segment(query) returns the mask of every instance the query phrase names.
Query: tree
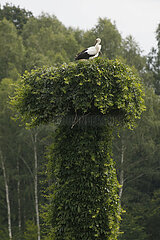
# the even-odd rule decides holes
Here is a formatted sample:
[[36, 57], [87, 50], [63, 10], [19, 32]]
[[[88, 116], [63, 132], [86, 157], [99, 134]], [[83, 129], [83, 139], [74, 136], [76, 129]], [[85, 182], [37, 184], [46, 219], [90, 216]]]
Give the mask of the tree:
[[120, 34], [114, 22], [113, 24], [110, 19], [104, 18], [99, 18], [98, 23], [93, 30], [94, 34], [102, 39], [103, 44], [102, 51], [105, 57], [107, 57], [110, 59], [112, 59], [116, 57], [120, 54], [121, 44], [122, 39]]
[[1, 101], [0, 110], [0, 121], [1, 125], [0, 130], [0, 157], [1, 167], [3, 175], [3, 180], [5, 192], [6, 205], [7, 213], [8, 231], [8, 235], [10, 240], [12, 240], [13, 234], [11, 215], [11, 202], [9, 186], [9, 175], [7, 169], [8, 164], [7, 163], [6, 150], [4, 144], [5, 138], [8, 137], [9, 139], [9, 136], [4, 136], [3, 122], [9, 120], [7, 114], [5, 114], [9, 111], [7, 107], [6, 101], [8, 98], [8, 94], [11, 94], [12, 90], [12, 87], [9, 85], [13, 82], [9, 79], [4, 79], [0, 84], [0, 103]]
[[7, 19], [3, 19], [0, 23], [0, 81], [4, 78], [13, 78], [14, 80], [18, 78], [18, 73], [22, 73], [23, 66], [24, 52], [24, 48], [23, 46], [21, 37], [17, 35], [17, 31], [14, 25], [6, 20]]
[[3, 156], [2, 153], [1, 148], [0, 150], [0, 156], [2, 167], [3, 172], [4, 180], [6, 195], [7, 211], [8, 215], [7, 213], [8, 217], [8, 227], [9, 239], [12, 240], [12, 229], [11, 218], [11, 214], [10, 199], [9, 192], [8, 181], [6, 172], [5, 161]]
[[122, 47], [121, 52], [122, 50], [122, 56], [126, 61], [128, 65], [132, 67], [134, 66], [138, 72], [139, 72], [143, 71], [145, 66], [146, 66], [146, 58], [141, 56], [142, 52], [138, 45], [135, 41], [131, 35], [125, 38], [122, 42]]
[[[0, 154], [0, 190], [1, 194], [0, 205], [0, 224], [1, 228], [0, 235], [0, 239], [12, 239], [21, 240], [23, 235], [26, 221], [29, 220], [36, 221], [38, 233], [38, 239], [40, 239], [40, 230], [39, 209], [40, 185], [38, 176], [38, 172], [41, 168], [41, 165], [44, 160], [42, 152], [44, 152], [44, 144], [43, 139], [52, 129], [46, 130], [46, 128], [32, 129], [32, 134], [33, 138], [31, 138], [30, 132], [11, 119], [12, 113], [8, 105], [9, 97], [13, 91], [13, 80], [4, 78], [0, 84]], [[37, 137], [36, 135], [38, 131], [39, 135]], [[44, 143], [48, 143], [46, 139]]]
[[24, 25], [26, 24], [29, 18], [33, 17], [33, 16], [32, 12], [28, 11], [24, 10], [26, 9], [21, 9], [19, 6], [17, 7], [11, 4], [6, 3], [6, 5], [4, 5], [2, 9], [0, 5], [0, 20], [3, 20], [5, 18], [10, 22], [12, 22], [15, 26], [18, 31], [18, 33], [21, 33]]
[[154, 191], [153, 195], [150, 201], [150, 211], [147, 211], [148, 214], [146, 218], [146, 231], [148, 235], [148, 239], [150, 240], [154, 238], [156, 240], [158, 240], [160, 236], [160, 232], [159, 227], [158, 228], [160, 222], [159, 209], [160, 193], [160, 189], [156, 189], [158, 190]]
[[[127, 240], [135, 238], [136, 239], [153, 239], [153, 228], [149, 227], [149, 223], [153, 226], [154, 223], [153, 218], [154, 212], [158, 205], [153, 207], [152, 203], [154, 194], [159, 191], [159, 186], [160, 180], [158, 172], [159, 172], [159, 137], [160, 131], [159, 110], [159, 96], [155, 95], [153, 89], [146, 89], [145, 103], [146, 105], [146, 112], [142, 116], [141, 120], [138, 122], [138, 126], [132, 131], [121, 131], [120, 134], [121, 137], [117, 139], [114, 143], [115, 147], [113, 153], [114, 151], [114, 159], [116, 159], [116, 163], [118, 171], [118, 179], [120, 179], [121, 171], [123, 171], [123, 183], [122, 187], [123, 191], [121, 196], [122, 208], [127, 212], [123, 214], [123, 220], [121, 226], [121, 231], [125, 233], [119, 239], [127, 239]], [[121, 161], [121, 157], [122, 150], [121, 146], [124, 146], [123, 165]], [[158, 239], [159, 233], [157, 230], [154, 239]], [[155, 214], [156, 221], [159, 220]]]
[[43, 14], [37, 18], [31, 18], [24, 27], [22, 36], [23, 36], [25, 48], [26, 48], [26, 54], [25, 63], [26, 61], [25, 69], [29, 70], [35, 67], [35, 66], [40, 67], [44, 65], [48, 65], [48, 66], [66, 62], [73, 61], [76, 53], [78, 50], [78, 45], [73, 33], [70, 29], [68, 31], [65, 27], [55, 16], [45, 15]]
[[24, 239], [26, 240], [30, 239], [31, 240], [37, 240], [38, 235], [37, 232], [37, 227], [34, 223], [34, 222], [30, 220], [31, 221], [27, 221], [26, 224], [26, 230], [24, 234]]
[[160, 93], [160, 24], [159, 24], [156, 31], [157, 48], [152, 48], [151, 52], [148, 55], [148, 71], [152, 73], [150, 74], [153, 74], [153, 83], [152, 83], [155, 89], [155, 93], [159, 95]]
[[139, 79], [129, 68], [118, 61], [113, 61], [98, 59], [92, 61], [73, 63], [55, 68], [44, 68], [30, 71], [30, 73], [26, 72], [17, 90], [16, 95], [12, 100], [12, 104], [25, 121], [29, 121], [32, 126], [47, 123], [53, 120], [59, 124], [56, 133], [55, 140], [49, 155], [49, 174], [53, 183], [51, 189], [49, 208], [46, 221], [50, 222], [50, 227], [49, 238], [54, 239], [117, 239], [120, 216], [119, 218], [120, 211], [118, 201], [118, 185], [113, 161], [111, 157], [112, 133], [113, 126], [124, 126], [133, 127], [136, 118], [139, 118], [144, 109], [143, 93]]

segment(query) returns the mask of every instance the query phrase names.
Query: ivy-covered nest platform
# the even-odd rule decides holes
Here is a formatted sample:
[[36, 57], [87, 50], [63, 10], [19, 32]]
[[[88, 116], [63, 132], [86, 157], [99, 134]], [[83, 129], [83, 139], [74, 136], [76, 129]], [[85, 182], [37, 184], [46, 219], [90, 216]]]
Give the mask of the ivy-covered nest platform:
[[118, 196], [118, 185], [115, 167], [112, 158], [112, 132], [114, 127], [123, 127], [134, 128], [136, 121], [145, 109], [144, 102], [144, 93], [141, 81], [137, 75], [127, 66], [118, 60], [112, 60], [97, 58], [93, 60], [77, 62], [62, 65], [58, 67], [45, 67], [36, 69], [25, 73], [18, 84], [12, 104], [20, 118], [32, 127], [53, 122], [57, 125], [54, 141], [50, 149], [48, 156], [48, 174], [52, 180], [52, 184], [49, 203], [46, 208], [45, 219], [49, 227], [48, 234], [48, 239], [63, 240], [113, 240], [117, 239], [120, 219], [120, 208]]

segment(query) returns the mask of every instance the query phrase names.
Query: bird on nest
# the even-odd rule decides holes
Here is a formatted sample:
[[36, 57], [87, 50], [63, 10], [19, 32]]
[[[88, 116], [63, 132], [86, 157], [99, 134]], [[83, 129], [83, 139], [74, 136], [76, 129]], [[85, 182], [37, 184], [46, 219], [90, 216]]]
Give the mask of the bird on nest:
[[101, 47], [100, 42], [101, 44], [101, 40], [102, 39], [98, 38], [97, 37], [95, 46], [92, 46], [84, 50], [76, 55], [75, 60], [83, 60], [92, 59], [96, 57], [98, 57], [99, 53], [100, 53]]

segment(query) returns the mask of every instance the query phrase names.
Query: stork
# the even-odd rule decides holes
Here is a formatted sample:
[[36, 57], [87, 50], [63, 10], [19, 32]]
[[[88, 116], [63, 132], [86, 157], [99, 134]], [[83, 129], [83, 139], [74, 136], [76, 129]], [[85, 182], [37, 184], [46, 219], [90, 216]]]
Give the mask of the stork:
[[99, 53], [100, 53], [101, 47], [100, 42], [101, 44], [101, 40], [102, 39], [98, 38], [97, 37], [95, 46], [92, 46], [84, 50], [76, 55], [75, 60], [81, 60], [88, 59], [92, 59], [96, 57], [98, 57]]

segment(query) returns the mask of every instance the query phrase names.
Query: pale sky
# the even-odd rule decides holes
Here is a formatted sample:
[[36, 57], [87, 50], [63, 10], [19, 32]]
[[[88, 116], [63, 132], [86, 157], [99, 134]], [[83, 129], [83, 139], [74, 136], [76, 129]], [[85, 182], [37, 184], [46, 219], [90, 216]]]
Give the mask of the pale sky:
[[155, 32], [157, 27], [160, 22], [160, 0], [7, 0], [0, 0], [1, 7], [7, 2], [8, 2], [26, 9], [32, 12], [36, 16], [40, 15], [42, 11], [43, 12], [56, 15], [59, 20], [66, 26], [78, 27], [81, 29], [87, 30], [90, 29], [96, 25], [99, 17], [105, 17], [109, 18], [113, 22], [115, 21], [117, 27], [123, 38], [131, 34], [144, 52], [144, 54], [147, 54], [153, 46], [156, 46]]

